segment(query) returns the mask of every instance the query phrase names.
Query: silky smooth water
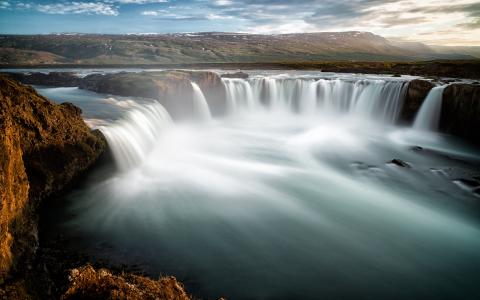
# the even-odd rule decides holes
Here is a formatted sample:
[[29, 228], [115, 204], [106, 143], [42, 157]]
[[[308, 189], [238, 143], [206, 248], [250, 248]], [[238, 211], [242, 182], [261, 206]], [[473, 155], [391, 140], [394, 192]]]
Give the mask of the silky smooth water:
[[[480, 223], [473, 211], [478, 200], [470, 191], [461, 188], [454, 182], [455, 176], [476, 176], [480, 159], [478, 151], [439, 135], [395, 126], [394, 122], [401, 104], [403, 82], [377, 81], [348, 81], [326, 82], [314, 79], [297, 82], [284, 78], [259, 78], [248, 81], [226, 80], [230, 113], [207, 122], [197, 121], [174, 123], [158, 102], [134, 108], [116, 123], [101, 127], [110, 143], [119, 169], [104, 180], [92, 182], [68, 196], [68, 213], [74, 217], [62, 226], [66, 231], [81, 237], [83, 246], [95, 254], [118, 262], [144, 265], [152, 276], [163, 274], [175, 275], [200, 297], [238, 299], [476, 299], [480, 296]], [[395, 158], [408, 162], [412, 168], [403, 168], [388, 162]], [[99, 243], [111, 245], [108, 251], [96, 250]], [[425, 147], [423, 151], [411, 150], [414, 145]]]

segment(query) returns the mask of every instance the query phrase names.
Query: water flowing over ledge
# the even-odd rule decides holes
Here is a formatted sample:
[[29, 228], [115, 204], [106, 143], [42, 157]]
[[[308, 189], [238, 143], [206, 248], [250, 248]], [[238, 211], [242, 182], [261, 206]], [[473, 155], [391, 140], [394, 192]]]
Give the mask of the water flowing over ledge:
[[[199, 294], [215, 300], [220, 295], [236, 299], [276, 298], [315, 299], [320, 295], [330, 298], [437, 298], [461, 299], [464, 294], [480, 295], [476, 280], [480, 263], [480, 226], [477, 219], [471, 218], [465, 208], [477, 199], [478, 188], [470, 185], [478, 175], [470, 175], [462, 180], [451, 170], [466, 170], [462, 160], [450, 160], [444, 153], [463, 159], [464, 148], [441, 138], [434, 132], [424, 132], [397, 124], [399, 113], [407, 102], [405, 91], [410, 80], [403, 78], [359, 77], [325, 78], [256, 75], [248, 79], [216, 78], [216, 82], [192, 77], [181, 83], [188, 92], [184, 98], [173, 99], [193, 113], [190, 119], [175, 119], [174, 125], [160, 101], [135, 105], [118, 121], [102, 128], [120, 168], [104, 180], [92, 182], [90, 186], [71, 196], [68, 229], [83, 237], [87, 248], [97, 255], [147, 265], [153, 275], [163, 272], [182, 278], [193, 278]], [[215, 102], [210, 89], [221, 87], [228, 112], [222, 115], [213, 113]], [[105, 254], [95, 246], [103, 243], [114, 246]], [[467, 158], [479, 162], [478, 151]], [[410, 132], [419, 138], [413, 141]], [[374, 288], [364, 288], [375, 282]]]
[[158, 103], [153, 103], [138, 107], [128, 112], [124, 118], [114, 124], [100, 127], [100, 128], [107, 140], [116, 162], [120, 169], [127, 170], [141, 163], [153, 146], [158, 140], [163, 131], [173, 123], [167, 111]]
[[437, 131], [439, 124], [441, 111], [442, 107], [443, 93], [447, 85], [442, 86], [434, 87], [429, 93], [423, 103], [417, 115], [413, 126], [415, 129], [427, 131]]
[[263, 106], [267, 107], [271, 110], [280, 110], [309, 115], [313, 115], [320, 112], [329, 113], [345, 113], [358, 116], [371, 118], [381, 121], [393, 123], [398, 119], [409, 82], [405, 80], [363, 79], [318, 79], [285, 78], [265, 77], [255, 77], [250, 79], [234, 79], [226, 78], [222, 79], [227, 92], [227, 103], [231, 113], [241, 110], [247, 110], [258, 109]]

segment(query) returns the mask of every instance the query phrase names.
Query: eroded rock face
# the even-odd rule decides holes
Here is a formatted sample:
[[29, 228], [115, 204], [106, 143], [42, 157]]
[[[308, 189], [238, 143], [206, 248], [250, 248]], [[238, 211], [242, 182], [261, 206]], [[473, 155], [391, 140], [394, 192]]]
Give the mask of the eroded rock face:
[[138, 73], [130, 72], [126, 72], [107, 74], [103, 75], [97, 74], [90, 75], [85, 77], [80, 84], [80, 88], [86, 89], [100, 93], [105, 93], [115, 95], [150, 98], [158, 100], [174, 118], [181, 118], [192, 115], [192, 104], [193, 90], [190, 82], [196, 82], [204, 93], [208, 102], [211, 112], [215, 115], [222, 115], [226, 110], [226, 91], [221, 79], [216, 73], [204, 71], [183, 71], [169, 70], [171, 71], [153, 72], [142, 72]]
[[81, 117], [81, 110], [73, 105], [68, 103], [57, 105], [37, 94], [33, 88], [24, 86], [5, 76], [0, 76], [0, 194], [0, 283], [5, 278], [8, 272], [22, 266], [16, 262], [22, 262], [34, 252], [37, 241], [37, 221], [36, 210], [41, 200], [64, 189], [73, 179], [92, 165], [106, 148], [106, 141], [100, 132], [91, 132]]
[[401, 122], [411, 124], [414, 120], [414, 119], [422, 104], [429, 92], [434, 86], [434, 83], [424, 80], [416, 79], [409, 82], [409, 83], [400, 117]]
[[115, 275], [106, 269], [95, 270], [91, 265], [70, 270], [69, 281], [70, 281], [68, 289], [61, 298], [62, 300], [73, 299], [117, 299], [146, 300], [150, 299], [175, 300], [187, 300], [191, 299], [184, 290], [182, 285], [173, 277], [163, 277], [158, 280], [153, 280], [145, 277], [129, 274]]
[[444, 89], [443, 96], [442, 111], [440, 121], [440, 130], [443, 132], [455, 135], [463, 138], [469, 141], [480, 145], [480, 85], [464, 84], [451, 84]]

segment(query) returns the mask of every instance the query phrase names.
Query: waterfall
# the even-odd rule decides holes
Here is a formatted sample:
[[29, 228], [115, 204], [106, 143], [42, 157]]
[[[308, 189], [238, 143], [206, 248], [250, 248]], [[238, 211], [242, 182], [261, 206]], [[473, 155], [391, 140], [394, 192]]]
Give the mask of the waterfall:
[[230, 112], [234, 112], [236, 108], [240, 107], [249, 108], [254, 108], [255, 104], [254, 96], [253, 92], [252, 87], [247, 81], [240, 79], [222, 79], [223, 83], [226, 87], [227, 97], [227, 104]]
[[145, 158], [152, 148], [154, 144], [158, 139], [165, 128], [173, 123], [167, 111], [158, 102], [146, 105], [140, 106], [126, 113], [125, 117], [113, 124], [100, 127], [100, 129], [106, 138], [114, 157], [116, 163], [120, 169], [127, 170], [139, 164]]
[[[293, 114], [314, 116], [319, 113], [334, 114], [345, 114], [392, 123], [396, 120], [402, 106], [407, 84], [406, 80], [380, 79], [326, 79], [298, 78], [258, 76], [246, 80], [225, 78], [221, 79], [226, 89], [226, 100], [231, 114], [241, 110], [252, 112], [262, 108], [268, 111], [279, 111]], [[129, 169], [143, 161], [159, 138], [164, 128], [171, 123], [170, 116], [159, 103], [144, 105], [138, 105], [131, 109], [123, 119], [109, 126], [105, 126], [101, 128], [109, 143], [116, 161], [121, 169]], [[436, 127], [441, 102], [435, 99], [442, 95], [437, 87], [429, 94], [417, 118], [415, 127]], [[192, 82], [193, 94], [193, 105], [195, 117], [202, 121], [212, 120], [208, 104], [200, 88], [196, 83]]]
[[233, 79], [225, 78], [221, 80], [226, 88], [227, 102], [231, 114], [241, 108], [263, 106], [271, 110], [285, 110], [302, 114], [313, 114], [320, 111], [331, 113], [347, 113], [388, 122], [394, 123], [397, 119], [403, 104], [403, 100], [408, 86], [407, 81], [403, 80], [373, 79], [325, 79], [297, 78], [265, 77], [255, 77], [248, 79]]
[[191, 83], [193, 90], [193, 103], [195, 116], [201, 120], [206, 121], [211, 120], [211, 112], [210, 112], [208, 104], [204, 95], [200, 88], [196, 83], [192, 82]]
[[429, 93], [425, 99], [415, 119], [413, 127], [416, 129], [426, 131], [436, 131], [438, 128], [440, 118], [443, 95], [443, 92], [446, 86], [439, 86], [433, 88]]

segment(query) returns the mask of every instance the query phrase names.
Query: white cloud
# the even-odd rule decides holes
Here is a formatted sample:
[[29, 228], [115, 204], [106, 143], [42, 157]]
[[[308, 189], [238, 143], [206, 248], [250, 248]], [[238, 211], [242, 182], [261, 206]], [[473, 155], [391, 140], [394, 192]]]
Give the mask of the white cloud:
[[158, 3], [166, 3], [170, 1], [168, 0], [108, 0], [104, 2], [106, 2], [110, 3], [129, 4], [141, 4]]
[[212, 14], [209, 14], [205, 17], [209, 20], [221, 20], [232, 19], [235, 17], [226, 15], [221, 15], [210, 13]]
[[233, 1], [229, 0], [216, 0], [215, 2], [214, 0], [215, 5], [221, 6], [225, 6], [232, 5], [233, 3]]
[[35, 7], [38, 11], [50, 14], [92, 14], [113, 16], [117, 16], [119, 13], [116, 7], [109, 4], [98, 2], [72, 2], [68, 3], [62, 3], [50, 4], [38, 5]]
[[15, 4], [17, 9], [26, 10], [33, 8], [33, 5], [30, 3], [19, 2]]
[[147, 16], [158, 16], [158, 12], [156, 11], [144, 11], [140, 14]]
[[6, 9], [10, 8], [11, 5], [10, 4], [8, 1], [0, 1], [0, 9]]

